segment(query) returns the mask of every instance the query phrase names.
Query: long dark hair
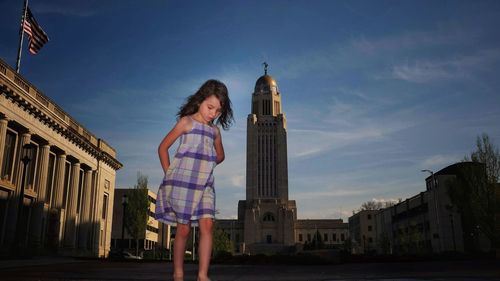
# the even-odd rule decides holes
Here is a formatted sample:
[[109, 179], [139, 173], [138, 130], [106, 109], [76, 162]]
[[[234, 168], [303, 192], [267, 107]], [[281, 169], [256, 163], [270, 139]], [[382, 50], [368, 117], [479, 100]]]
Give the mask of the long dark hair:
[[198, 90], [197, 92], [187, 98], [185, 103], [181, 106], [177, 114], [178, 118], [180, 118], [194, 114], [198, 112], [200, 104], [207, 98], [213, 95], [218, 99], [221, 105], [221, 110], [220, 116], [216, 119], [216, 124], [220, 125], [224, 130], [228, 130], [232, 124], [234, 120], [233, 116], [233, 112], [231, 108], [231, 102], [228, 95], [228, 91], [226, 86], [221, 82], [217, 80], [211, 79], [205, 82]]

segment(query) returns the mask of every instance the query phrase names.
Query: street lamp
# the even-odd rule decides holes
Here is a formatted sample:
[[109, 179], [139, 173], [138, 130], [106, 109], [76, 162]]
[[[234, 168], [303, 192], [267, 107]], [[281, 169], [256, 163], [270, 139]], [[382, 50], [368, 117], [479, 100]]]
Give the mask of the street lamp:
[[34, 145], [30, 143], [23, 145], [22, 149], [21, 160], [23, 164], [23, 169], [22, 176], [18, 205], [17, 219], [16, 232], [16, 237], [17, 241], [16, 246], [20, 248], [24, 243], [25, 234], [21, 230], [23, 223], [23, 217], [24, 199], [26, 179], [27, 175], [26, 174], [27, 167], [33, 156], [32, 153]]
[[162, 262], [164, 258], [163, 254], [164, 252], [164, 245], [165, 235], [164, 230], [165, 232], [164, 227], [164, 223], [160, 222], [161, 230], [161, 243], [160, 254]]
[[437, 185], [436, 180], [435, 182], [434, 172], [430, 170], [426, 169], [422, 169], [424, 170], [421, 170], [421, 172], [427, 172], [431, 175], [432, 183], [431, 187], [428, 189], [432, 189], [436, 187]]
[[125, 193], [122, 198], [123, 213], [122, 216], [122, 227], [121, 244], [121, 251], [123, 254], [124, 248], [124, 243], [125, 243], [124, 239], [125, 221], [125, 217], [126, 209], [128, 201], [127, 195]]
[[192, 260], [195, 261], [195, 248], [196, 232], [196, 226], [193, 226], [193, 237], [192, 241], [193, 239], [192, 252]]

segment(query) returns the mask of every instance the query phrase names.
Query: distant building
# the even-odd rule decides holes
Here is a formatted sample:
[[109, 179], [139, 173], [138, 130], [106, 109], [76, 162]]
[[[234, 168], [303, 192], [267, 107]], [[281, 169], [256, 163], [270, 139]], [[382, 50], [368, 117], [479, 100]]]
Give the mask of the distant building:
[[348, 219], [350, 242], [351, 240], [352, 253], [359, 254], [365, 254], [369, 253], [374, 252], [376, 248], [375, 233], [376, 232], [375, 228], [376, 228], [375, 216], [380, 210], [362, 210], [352, 216]]
[[[52, 253], [75, 256], [104, 257], [108, 255], [110, 245], [114, 190], [116, 171], [123, 166], [116, 158], [116, 151], [103, 140], [96, 137], [73, 118], [0, 59], [0, 253], [4, 256], [10, 255], [12, 247], [29, 248], [31, 252]], [[26, 166], [22, 163], [23, 153], [30, 153]], [[26, 145], [31, 146], [30, 150], [25, 149]]]
[[[151, 250], [163, 247], [165, 249], [170, 249], [170, 225], [163, 224], [156, 220], [154, 216], [156, 201], [156, 194], [148, 189], [148, 197], [150, 202], [149, 213], [147, 220], [147, 226], [145, 232], [139, 239], [139, 249], [142, 251], [147, 250]], [[129, 234], [126, 229], [123, 229], [124, 239], [122, 242], [123, 208], [124, 195], [129, 194], [132, 189], [128, 188], [117, 188], [115, 191], [112, 232], [111, 247], [119, 250], [122, 246], [126, 249], [136, 249], [136, 242]]]
[[376, 222], [376, 232], [377, 252], [384, 254], [388, 253], [401, 254], [433, 253], [475, 251], [487, 251], [491, 250], [491, 244], [481, 232], [475, 227], [464, 227], [463, 216], [453, 205], [448, 194], [448, 188], [459, 188], [460, 182], [451, 180], [462, 180], [461, 174], [464, 168], [470, 167], [484, 173], [484, 165], [472, 162], [460, 162], [444, 168], [426, 178], [426, 190], [391, 207], [380, 210], [375, 214]]
[[267, 73], [267, 64], [265, 74], [257, 79], [252, 96], [251, 112], [247, 119], [247, 157], [246, 180], [246, 200], [240, 200], [238, 204], [238, 220], [217, 220], [218, 227], [223, 229], [234, 244], [235, 252], [256, 253], [274, 253], [286, 250], [299, 244], [305, 244], [309, 235], [319, 232], [322, 238], [326, 240], [328, 245], [342, 244], [348, 234], [347, 225], [340, 220], [297, 220], [296, 200], [289, 200], [288, 191], [287, 136], [287, 122], [282, 107], [282, 96], [274, 79]]
[[315, 238], [320, 238], [320, 243], [328, 247], [335, 246], [339, 247], [344, 244], [349, 237], [350, 236], [348, 227], [348, 223], [344, 223], [342, 219], [298, 219], [295, 224], [295, 242], [301, 244], [307, 245], [313, 243]]

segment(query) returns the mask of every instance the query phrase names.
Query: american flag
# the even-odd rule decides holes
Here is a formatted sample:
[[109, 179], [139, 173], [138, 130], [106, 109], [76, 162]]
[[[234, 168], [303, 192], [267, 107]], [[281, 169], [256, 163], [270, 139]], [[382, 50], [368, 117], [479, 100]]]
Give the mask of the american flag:
[[36, 21], [29, 8], [27, 8], [26, 17], [23, 22], [23, 29], [25, 33], [29, 35], [29, 52], [34, 55], [41, 49], [43, 45], [49, 41], [49, 39], [47, 35], [38, 24]]

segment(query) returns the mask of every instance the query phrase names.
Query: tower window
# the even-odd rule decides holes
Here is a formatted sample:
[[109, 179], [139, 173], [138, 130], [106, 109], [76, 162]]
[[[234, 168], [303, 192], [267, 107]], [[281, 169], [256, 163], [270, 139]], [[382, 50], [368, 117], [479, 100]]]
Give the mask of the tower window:
[[263, 218], [263, 221], [266, 222], [274, 222], [275, 220], [274, 215], [271, 213], [266, 213]]

